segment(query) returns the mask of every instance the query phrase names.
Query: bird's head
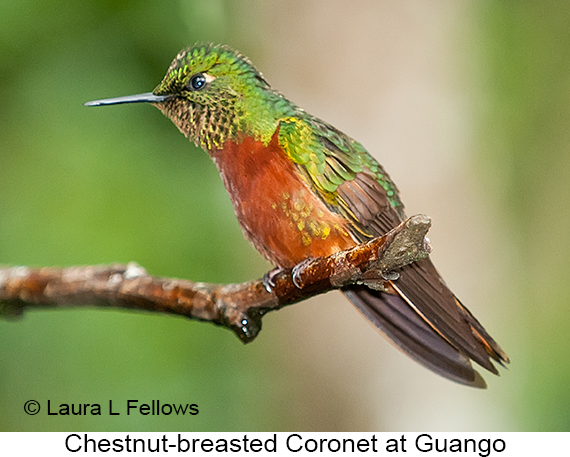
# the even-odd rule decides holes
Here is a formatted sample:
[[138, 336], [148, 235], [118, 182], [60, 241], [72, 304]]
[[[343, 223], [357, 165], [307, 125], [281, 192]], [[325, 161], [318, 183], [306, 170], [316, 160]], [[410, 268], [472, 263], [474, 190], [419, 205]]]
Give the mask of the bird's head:
[[97, 106], [114, 104], [147, 102], [156, 106], [189, 138], [205, 149], [210, 150], [221, 147], [226, 140], [235, 138], [241, 133], [253, 136], [263, 141], [268, 141], [276, 128], [279, 108], [288, 103], [280, 94], [272, 90], [261, 74], [248, 59], [227, 46], [210, 44], [199, 44], [183, 50], [175, 57], [162, 81], [152, 92], [129, 96], [87, 102], [86, 106]]

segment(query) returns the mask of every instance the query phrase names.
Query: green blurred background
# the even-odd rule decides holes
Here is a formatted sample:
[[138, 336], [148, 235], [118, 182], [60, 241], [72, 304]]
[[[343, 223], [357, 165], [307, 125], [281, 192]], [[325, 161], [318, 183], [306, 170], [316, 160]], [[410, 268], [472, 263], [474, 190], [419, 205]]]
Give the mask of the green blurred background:
[[[249, 56], [274, 87], [308, 110], [361, 141], [387, 168], [400, 188], [409, 213], [426, 213], [433, 217], [433, 258], [449, 284], [511, 356], [512, 364], [499, 378], [488, 375], [489, 390], [479, 392], [443, 380], [407, 359], [383, 340], [338, 293], [329, 294], [265, 317], [263, 333], [247, 347], [224, 329], [179, 318], [113, 310], [32, 311], [16, 322], [0, 322], [0, 430], [5, 431], [259, 431], [282, 430], [333, 431], [397, 430], [550, 431], [570, 430], [569, 281], [570, 133], [570, 9], [566, 2], [343, 1], [279, 1], [243, 0], [115, 1], [0, 0], [0, 264], [59, 266], [137, 261], [152, 274], [212, 282], [238, 282], [260, 277], [269, 267], [242, 237], [223, 185], [212, 163], [150, 105], [84, 109], [84, 101], [153, 90], [178, 50], [196, 41], [225, 42]], [[198, 416], [46, 416], [46, 400], [56, 403], [124, 403], [128, 400], [199, 404]], [[45, 409], [37, 416], [26, 416], [22, 407], [29, 398], [38, 400]]]

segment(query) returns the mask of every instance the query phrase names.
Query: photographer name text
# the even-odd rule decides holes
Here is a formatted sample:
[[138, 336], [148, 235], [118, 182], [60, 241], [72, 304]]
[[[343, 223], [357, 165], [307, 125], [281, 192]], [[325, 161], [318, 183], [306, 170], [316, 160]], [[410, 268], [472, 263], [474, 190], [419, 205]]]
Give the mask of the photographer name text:
[[159, 400], [141, 401], [133, 399], [116, 402], [112, 400], [104, 403], [59, 403], [54, 401], [48, 400], [43, 405], [34, 400], [26, 402], [25, 409], [27, 414], [36, 415], [42, 408], [50, 416], [99, 416], [106, 415], [110, 416], [129, 415], [154, 416], [185, 416], [189, 415], [194, 416], [199, 414], [199, 406], [194, 403], [172, 403]]

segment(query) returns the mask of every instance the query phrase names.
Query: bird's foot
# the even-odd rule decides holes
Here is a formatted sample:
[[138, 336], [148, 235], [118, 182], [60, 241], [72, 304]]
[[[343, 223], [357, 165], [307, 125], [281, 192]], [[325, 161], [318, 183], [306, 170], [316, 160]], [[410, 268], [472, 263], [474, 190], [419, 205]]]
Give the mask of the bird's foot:
[[310, 257], [297, 264], [292, 270], [292, 278], [293, 282], [298, 289], [303, 289], [304, 283], [301, 277], [302, 273], [308, 268], [315, 259]]
[[278, 274], [279, 275], [283, 270], [283, 268], [279, 267], [277, 267], [272, 270], [266, 273], [263, 277], [262, 282], [264, 287], [268, 293], [272, 293], [274, 288], [276, 284], [274, 280]]

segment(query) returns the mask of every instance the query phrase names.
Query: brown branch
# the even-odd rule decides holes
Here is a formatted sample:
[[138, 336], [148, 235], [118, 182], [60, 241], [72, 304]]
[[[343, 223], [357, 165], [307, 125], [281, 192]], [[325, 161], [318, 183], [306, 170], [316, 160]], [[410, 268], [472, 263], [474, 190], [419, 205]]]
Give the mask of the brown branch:
[[366, 284], [371, 287], [383, 288], [384, 281], [398, 277], [394, 270], [427, 256], [431, 250], [425, 236], [431, 224], [427, 216], [417, 215], [410, 218], [384, 236], [373, 239], [352, 249], [339, 252], [329, 257], [306, 260], [291, 270], [281, 270], [271, 277], [272, 287], [266, 287], [267, 281], [259, 280], [240, 284], [218, 285], [151, 276], [138, 264], [58, 268], [0, 267], [0, 314], [6, 317], [22, 315], [27, 308], [49, 308], [75, 306], [109, 306], [176, 314], [230, 328], [245, 343], [252, 341], [261, 329], [261, 319], [264, 314], [328, 291], [354, 284]]

